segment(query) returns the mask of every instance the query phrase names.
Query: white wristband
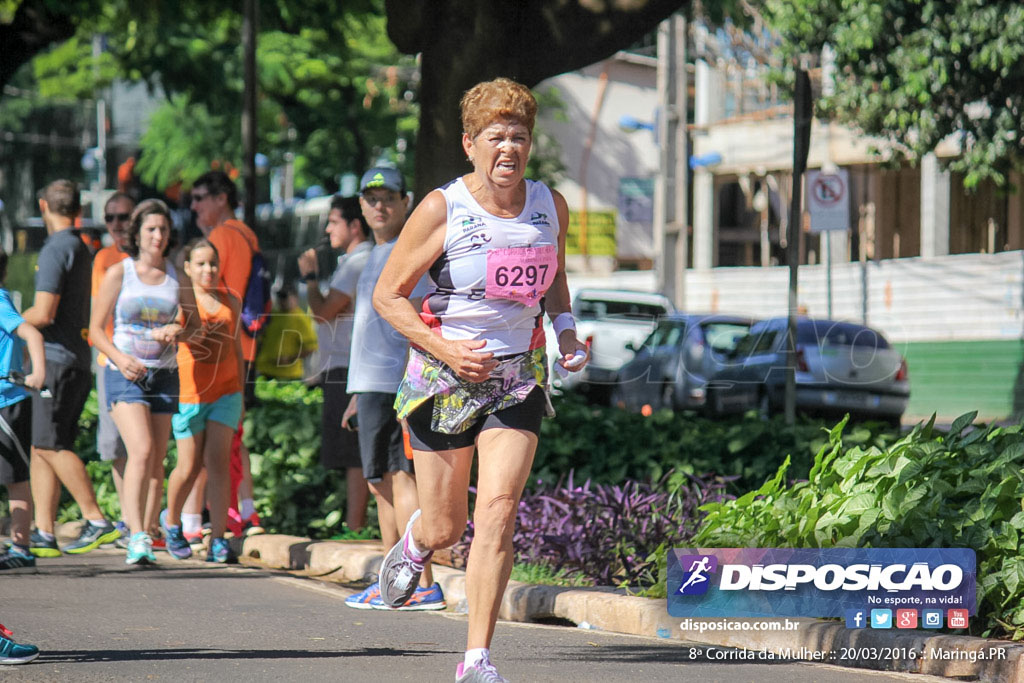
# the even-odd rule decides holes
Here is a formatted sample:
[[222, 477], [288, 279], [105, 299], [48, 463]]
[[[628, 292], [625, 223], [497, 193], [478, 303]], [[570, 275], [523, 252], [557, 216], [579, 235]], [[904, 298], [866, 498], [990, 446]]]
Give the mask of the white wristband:
[[571, 312], [563, 312], [557, 316], [552, 323], [556, 338], [560, 337], [561, 333], [568, 329], [572, 329], [575, 333], [576, 327], [575, 320]]

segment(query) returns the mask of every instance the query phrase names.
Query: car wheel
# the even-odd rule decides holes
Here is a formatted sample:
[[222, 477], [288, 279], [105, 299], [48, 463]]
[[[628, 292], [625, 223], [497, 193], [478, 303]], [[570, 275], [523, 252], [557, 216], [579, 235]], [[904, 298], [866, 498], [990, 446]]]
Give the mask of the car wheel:
[[719, 417], [725, 415], [725, 406], [719, 391], [715, 389], [707, 388], [706, 399], [704, 410], [705, 414], [712, 417]]
[[763, 389], [761, 392], [758, 407], [758, 414], [761, 420], [767, 421], [771, 419], [773, 414], [773, 410], [767, 389]]
[[613, 407], [625, 410], [627, 407], [624, 390], [617, 384], [611, 391], [610, 400], [610, 405]]
[[665, 384], [662, 391], [661, 402], [661, 407], [674, 411], [676, 409], [675, 388], [673, 384]]

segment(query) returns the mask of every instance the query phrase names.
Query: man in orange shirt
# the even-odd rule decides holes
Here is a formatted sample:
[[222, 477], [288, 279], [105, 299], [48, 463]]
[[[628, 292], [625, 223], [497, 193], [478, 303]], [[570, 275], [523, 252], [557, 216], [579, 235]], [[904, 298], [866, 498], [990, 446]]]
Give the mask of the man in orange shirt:
[[[109, 197], [104, 207], [104, 223], [113, 243], [101, 249], [94, 256], [93, 262], [91, 295], [94, 300], [104, 275], [111, 266], [128, 257], [127, 251], [130, 216], [135, 206], [134, 200], [126, 193], [118, 192]], [[101, 375], [108, 359], [100, 352], [95, 359], [100, 369], [96, 372], [99, 421], [97, 433], [97, 449], [103, 461], [112, 461], [112, 475], [118, 497], [121, 502], [123, 476], [127, 455], [124, 445], [109, 413], [105, 397], [105, 386]], [[115, 524], [125, 539], [129, 535], [122, 521]], [[113, 322], [108, 327], [108, 336], [113, 337]], [[122, 500], [121, 509], [125, 507]]]
[[[225, 288], [240, 301], [244, 299], [250, 275], [253, 254], [260, 249], [258, 240], [251, 228], [234, 216], [238, 203], [238, 187], [223, 171], [211, 171], [202, 175], [194, 182], [191, 192], [191, 209], [195, 214], [198, 227], [219, 252], [221, 280]], [[240, 421], [232, 447], [231, 475], [232, 483], [232, 494], [229, 500], [239, 502], [237, 509], [232, 505], [229, 511], [229, 528], [238, 533], [246, 526], [253, 528], [260, 527], [253, 503], [253, 491], [248, 452], [241, 441], [242, 425]], [[243, 381], [244, 404], [249, 407], [255, 400], [253, 366], [256, 357], [257, 340], [239, 329], [245, 369]], [[203, 473], [186, 504], [182, 518], [185, 535], [193, 535], [197, 512], [201, 514], [203, 497], [195, 501], [200, 482], [206, 483]]]

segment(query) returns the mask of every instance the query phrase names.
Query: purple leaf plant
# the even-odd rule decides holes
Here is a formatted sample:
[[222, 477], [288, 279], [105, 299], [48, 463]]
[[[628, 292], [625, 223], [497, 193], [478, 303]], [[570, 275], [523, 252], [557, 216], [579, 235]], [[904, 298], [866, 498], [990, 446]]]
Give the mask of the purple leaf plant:
[[[555, 572], [563, 569], [568, 577], [581, 577], [595, 585], [644, 587], [657, 582], [657, 566], [650, 556], [662, 545], [669, 547], [685, 544], [695, 533], [703, 516], [698, 508], [706, 503], [719, 502], [732, 497], [725, 493], [726, 478], [710, 475], [668, 474], [657, 482], [647, 483], [628, 480], [623, 485], [576, 484], [571, 470], [566, 479], [549, 488], [539, 480], [536, 487], [524, 493], [519, 503], [513, 543], [516, 562], [547, 566]], [[472, 519], [463, 538], [452, 550], [456, 557], [466, 561], [474, 531]]]

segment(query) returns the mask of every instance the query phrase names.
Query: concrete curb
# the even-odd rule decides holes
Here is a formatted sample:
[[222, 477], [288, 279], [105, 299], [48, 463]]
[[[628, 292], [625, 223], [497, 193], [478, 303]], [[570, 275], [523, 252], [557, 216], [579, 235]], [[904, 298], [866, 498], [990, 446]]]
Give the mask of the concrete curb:
[[[586, 628], [673, 640], [692, 645], [709, 645], [736, 650], [698, 650], [698, 657], [734, 661], [784, 659], [818, 661], [842, 666], [954, 677], [969, 677], [987, 683], [1015, 683], [1024, 680], [1024, 646], [1006, 641], [951, 635], [932, 635], [925, 631], [851, 630], [836, 622], [811, 619], [789, 619], [797, 624], [796, 630], [755, 631], [760, 619], [730, 619], [744, 630], [699, 630], [699, 624], [722, 620], [694, 620], [690, 629], [681, 628], [683, 620], [668, 615], [664, 600], [628, 596], [616, 588], [566, 588], [509, 581], [498, 616], [508, 621], [531, 622], [549, 619], [565, 619]], [[383, 558], [378, 542], [315, 542], [300, 537], [268, 534], [249, 537], [242, 541], [240, 555], [272, 568], [303, 571], [307, 576], [330, 581], [357, 581], [374, 579]], [[442, 566], [434, 566], [435, 580], [442, 585], [450, 610], [466, 613], [465, 572]]]

